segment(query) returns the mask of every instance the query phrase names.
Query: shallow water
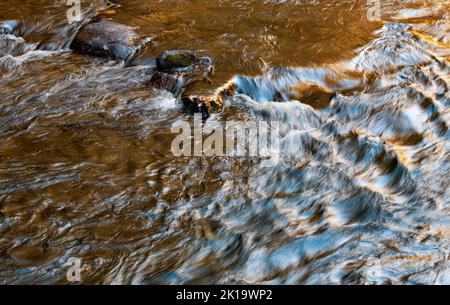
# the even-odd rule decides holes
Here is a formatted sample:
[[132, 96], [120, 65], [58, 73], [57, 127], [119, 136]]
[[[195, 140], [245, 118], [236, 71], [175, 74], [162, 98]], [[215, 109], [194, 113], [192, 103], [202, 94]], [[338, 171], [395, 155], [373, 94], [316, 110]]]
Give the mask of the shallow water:
[[[120, 6], [110, 7], [106, 1], [83, 1], [83, 15], [86, 19], [99, 11], [118, 22], [134, 26], [141, 37], [151, 40], [130, 68], [120, 63], [76, 54], [67, 49], [78, 27], [67, 23], [65, 1], [30, 1], [0, 0], [0, 20], [20, 20], [16, 35], [0, 35], [0, 283], [66, 283], [67, 262], [72, 256], [83, 260], [82, 283], [157, 284], [265, 283], [274, 284], [450, 284], [450, 153], [448, 124], [450, 119], [450, 6], [447, 1], [388, 1], [383, 4], [382, 21], [368, 21], [366, 1], [249, 0], [245, 1], [210, 0], [116, 1]], [[208, 122], [224, 122], [228, 120], [275, 120], [281, 123], [281, 162], [269, 167], [261, 159], [229, 157], [173, 157], [171, 125], [179, 119], [193, 120], [170, 93], [146, 88], [150, 76], [144, 60], [167, 50], [187, 49], [215, 59], [215, 75], [188, 88], [187, 94], [208, 94], [231, 79], [240, 86], [239, 94], [228, 99], [224, 111], [213, 115]]]

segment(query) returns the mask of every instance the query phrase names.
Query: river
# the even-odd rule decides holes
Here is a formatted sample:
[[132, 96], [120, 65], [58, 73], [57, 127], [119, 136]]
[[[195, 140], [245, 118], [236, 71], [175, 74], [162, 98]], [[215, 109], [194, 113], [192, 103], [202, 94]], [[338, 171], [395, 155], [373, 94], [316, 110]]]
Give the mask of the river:
[[185, 94], [209, 95], [232, 78], [243, 87], [239, 93], [229, 98], [223, 111], [211, 115], [207, 122], [276, 120], [280, 125], [281, 146], [278, 152], [282, 161], [268, 166], [264, 160], [251, 157], [174, 157], [170, 147], [175, 138], [170, 127], [180, 119], [191, 123], [193, 118], [167, 90], [150, 90], [139, 67], [125, 67], [120, 62], [78, 54], [68, 48], [77, 28], [67, 22], [67, 1], [34, 0], [30, 1], [0, 0], [0, 21], [20, 20], [20, 38], [0, 34], [0, 284], [67, 284], [67, 263], [72, 257], [82, 261], [81, 284], [450, 284], [450, 45], [450, 4], [446, 1], [383, 1], [378, 18], [373, 18], [374, 7], [366, 1], [351, 0], [141, 0], [81, 1], [82, 18], [101, 13], [113, 21], [135, 27], [138, 34], [149, 41], [136, 59], [140, 63], [167, 50], [191, 50], [215, 60], [214, 74], [188, 87]]

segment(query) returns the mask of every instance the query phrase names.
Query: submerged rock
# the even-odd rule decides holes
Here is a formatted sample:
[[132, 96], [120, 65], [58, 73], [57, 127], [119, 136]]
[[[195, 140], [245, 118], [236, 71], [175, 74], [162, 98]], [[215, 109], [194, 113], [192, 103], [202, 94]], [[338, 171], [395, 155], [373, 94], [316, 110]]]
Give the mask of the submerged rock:
[[215, 94], [204, 96], [199, 96], [195, 95], [183, 97], [182, 100], [184, 107], [189, 111], [193, 113], [201, 113], [203, 118], [203, 119], [207, 119], [212, 113], [220, 112], [223, 108], [226, 99], [237, 93], [237, 87], [235, 82], [231, 81], [218, 89]]
[[213, 60], [208, 57], [200, 57], [192, 51], [181, 50], [165, 51], [157, 58], [157, 64], [158, 70], [162, 72], [173, 73], [194, 73], [197, 71], [202, 74], [211, 72], [213, 65]]
[[137, 35], [132, 27], [104, 19], [100, 19], [83, 27], [75, 37], [71, 45], [71, 49], [83, 54], [109, 58], [119, 60], [128, 61], [134, 57], [140, 49], [139, 44], [139, 36]]

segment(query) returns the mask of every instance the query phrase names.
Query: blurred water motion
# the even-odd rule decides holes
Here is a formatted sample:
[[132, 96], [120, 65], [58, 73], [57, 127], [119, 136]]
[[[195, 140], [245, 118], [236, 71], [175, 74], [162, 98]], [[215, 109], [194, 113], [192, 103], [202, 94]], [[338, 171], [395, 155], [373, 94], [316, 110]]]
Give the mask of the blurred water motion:
[[[448, 127], [450, 116], [450, 29], [448, 1], [386, 1], [382, 7], [382, 21], [369, 22], [366, 1], [175, 0], [171, 1], [117, 0], [120, 5], [105, 12], [112, 20], [136, 27], [140, 35], [151, 41], [137, 58], [135, 66], [124, 68], [119, 63], [72, 53], [66, 49], [78, 26], [67, 24], [65, 1], [32, 1], [0, 0], [0, 20], [17, 20], [16, 35], [0, 35], [0, 283], [37, 283], [44, 284], [67, 283], [65, 264], [71, 256], [83, 259], [82, 282], [112, 284], [209, 284], [213, 283], [324, 284], [450, 284], [450, 152]], [[148, 72], [139, 64], [165, 50], [186, 49], [214, 58], [217, 66], [210, 82], [200, 82], [189, 88], [188, 94], [208, 94], [232, 78], [240, 85], [240, 94], [230, 98], [223, 113], [214, 115], [213, 121], [270, 119], [281, 121], [281, 155], [284, 161], [270, 168], [251, 158], [174, 158], [169, 148], [175, 136], [169, 129], [178, 119], [193, 119], [168, 92], [147, 90]], [[83, 1], [84, 17], [107, 9], [108, 1]], [[263, 71], [260, 58], [272, 68]]]

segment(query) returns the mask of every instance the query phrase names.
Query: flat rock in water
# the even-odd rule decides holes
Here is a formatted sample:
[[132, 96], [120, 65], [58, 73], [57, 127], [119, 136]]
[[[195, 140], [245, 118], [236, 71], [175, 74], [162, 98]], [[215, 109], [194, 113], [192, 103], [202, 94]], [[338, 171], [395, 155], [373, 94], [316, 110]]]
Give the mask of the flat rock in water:
[[104, 19], [84, 26], [76, 36], [70, 47], [79, 53], [102, 57], [107, 57], [112, 59], [128, 61], [131, 58], [139, 51], [139, 36], [134, 31], [132, 27], [121, 24]]

